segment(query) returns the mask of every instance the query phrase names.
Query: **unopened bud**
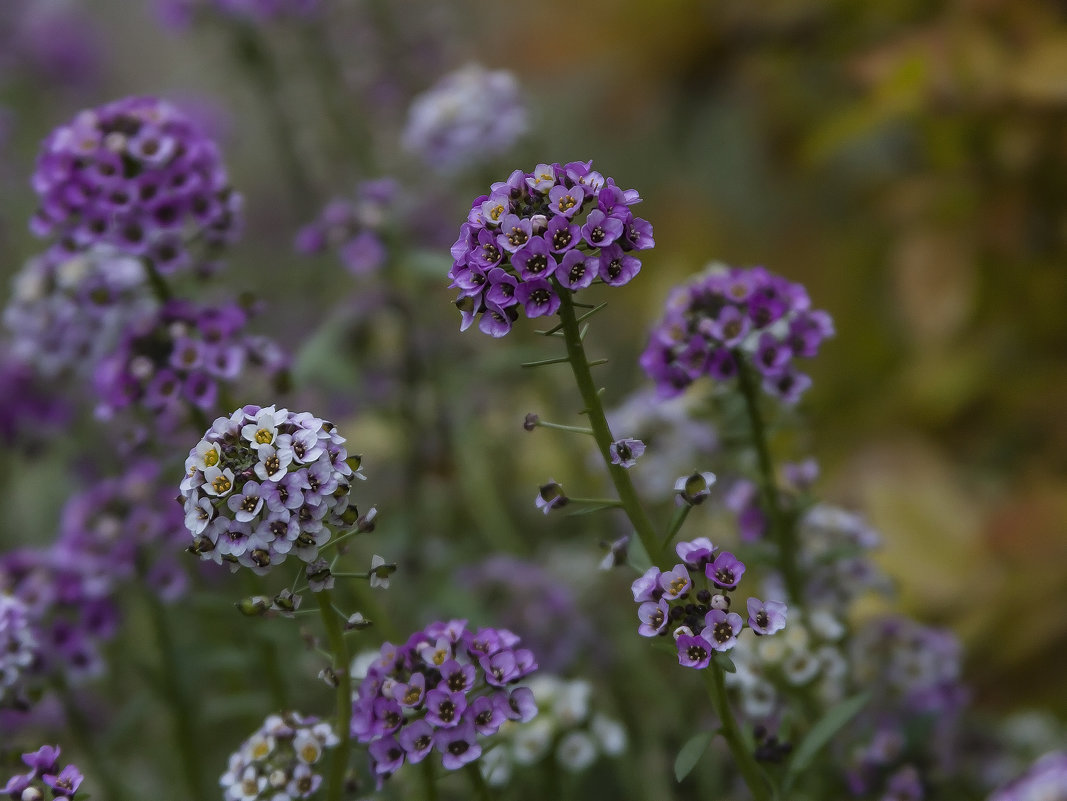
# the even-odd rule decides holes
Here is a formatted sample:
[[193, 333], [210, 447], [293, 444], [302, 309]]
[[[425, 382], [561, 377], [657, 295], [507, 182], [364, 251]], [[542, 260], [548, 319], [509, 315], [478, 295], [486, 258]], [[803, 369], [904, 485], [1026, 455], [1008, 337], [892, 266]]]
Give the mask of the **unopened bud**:
[[272, 599], [267, 596], [259, 595], [247, 598], [235, 603], [235, 606], [242, 615], [249, 617], [256, 617], [264, 615], [271, 609]]

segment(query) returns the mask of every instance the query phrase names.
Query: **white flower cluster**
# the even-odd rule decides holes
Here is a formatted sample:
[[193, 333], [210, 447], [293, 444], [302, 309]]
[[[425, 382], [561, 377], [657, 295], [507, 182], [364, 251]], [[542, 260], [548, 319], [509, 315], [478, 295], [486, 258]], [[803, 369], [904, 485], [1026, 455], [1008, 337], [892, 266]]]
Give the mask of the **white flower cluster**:
[[727, 685], [738, 689], [745, 718], [756, 720], [767, 719], [778, 709], [781, 689], [810, 687], [820, 702], [827, 706], [843, 697], [849, 666], [840, 646], [847, 629], [830, 611], [819, 609], [805, 612], [793, 606], [789, 611], [789, 625], [776, 636], [740, 638], [730, 655], [737, 672], [725, 674]]
[[364, 478], [349, 462], [347, 451], [333, 424], [306, 413], [293, 413], [284, 408], [245, 406], [228, 417], [219, 417], [198, 444], [191, 450], [186, 463], [186, 476], [181, 485], [187, 527], [194, 539], [193, 552], [217, 563], [228, 562], [235, 571], [240, 564], [262, 574], [291, 554], [310, 564], [331, 537], [330, 525], [341, 525], [348, 506], [352, 477]]
[[540, 713], [531, 721], [518, 726], [508, 721], [498, 732], [501, 742], [483, 755], [480, 765], [482, 772], [490, 785], [498, 787], [506, 785], [515, 766], [533, 765], [550, 754], [564, 770], [574, 773], [585, 771], [600, 755], [617, 756], [625, 751], [628, 740], [626, 730], [620, 722], [600, 713], [591, 714], [590, 703], [593, 685], [583, 680], [568, 681], [552, 675], [538, 675], [528, 680]]
[[220, 779], [225, 801], [290, 801], [311, 797], [319, 788], [324, 778], [314, 768], [321, 760], [324, 750], [337, 744], [339, 740], [330, 725], [313, 717], [303, 717], [294, 711], [280, 715], [270, 715], [260, 728], [230, 756], [227, 770]]
[[37, 657], [38, 645], [30, 625], [26, 607], [22, 602], [13, 596], [0, 592], [0, 708], [17, 699], [24, 674], [32, 667]]

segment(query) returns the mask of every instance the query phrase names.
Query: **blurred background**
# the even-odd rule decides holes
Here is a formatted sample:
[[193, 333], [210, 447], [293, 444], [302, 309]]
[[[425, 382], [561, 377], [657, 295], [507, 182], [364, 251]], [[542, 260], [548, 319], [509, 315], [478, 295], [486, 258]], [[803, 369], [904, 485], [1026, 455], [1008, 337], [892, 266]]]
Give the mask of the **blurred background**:
[[[622, 186], [639, 188], [657, 240], [636, 283], [612, 294], [589, 339], [591, 353], [612, 357], [603, 378], [610, 406], [648, 385], [635, 360], [670, 288], [712, 261], [764, 266], [806, 286], [816, 307], [830, 311], [838, 332], [809, 367], [815, 382], [795, 414], [777, 424], [774, 445], [780, 457], [819, 459], [819, 496], [863, 513], [885, 538], [879, 560], [899, 584], [899, 602], [911, 616], [956, 630], [968, 649], [965, 672], [979, 706], [994, 713], [1027, 708], [1067, 712], [1067, 453], [1067, 5], [1039, 0], [695, 2], [408, 3], [324, 1], [324, 18], [248, 26], [208, 20], [175, 29], [149, 0], [6, 0], [0, 14], [0, 266], [5, 281], [40, 247], [25, 227], [36, 202], [29, 181], [40, 139], [79, 110], [130, 94], [154, 94], [178, 102], [218, 139], [234, 186], [246, 197], [247, 229], [211, 293], [251, 291], [267, 305], [255, 325], [294, 352], [294, 395], [282, 402], [332, 414], [364, 457], [370, 480], [357, 490], [383, 514], [374, 550], [402, 563], [397, 578], [413, 621], [377, 596], [401, 632], [439, 611], [463, 614], [484, 601], [459, 596], [458, 567], [490, 549], [562, 564], [577, 575], [596, 566], [604, 524], [544, 518], [532, 508], [536, 486], [551, 477], [578, 485], [585, 475], [580, 448], [551, 431], [523, 432], [527, 411], [572, 423], [577, 402], [568, 375], [518, 370], [519, 361], [556, 355], [524, 322], [501, 343], [471, 331], [462, 336], [447, 281], [448, 249], [472, 199], [516, 168], [587, 158]], [[487, 163], [441, 172], [415, 159], [399, 142], [410, 101], [444, 74], [472, 62], [515, 73], [528, 114], [527, 135]], [[359, 181], [388, 176], [403, 187], [405, 223], [391, 229], [389, 247], [405, 248], [406, 307], [394, 316], [375, 276], [353, 275], [332, 255], [298, 256], [293, 239], [332, 195], [351, 195]], [[61, 440], [4, 466], [2, 539], [11, 544], [49, 539], [57, 507], [43, 501], [81, 457], [77, 443]], [[668, 492], [673, 476], [649, 476], [652, 497]], [[420, 388], [396, 408], [397, 386]]]

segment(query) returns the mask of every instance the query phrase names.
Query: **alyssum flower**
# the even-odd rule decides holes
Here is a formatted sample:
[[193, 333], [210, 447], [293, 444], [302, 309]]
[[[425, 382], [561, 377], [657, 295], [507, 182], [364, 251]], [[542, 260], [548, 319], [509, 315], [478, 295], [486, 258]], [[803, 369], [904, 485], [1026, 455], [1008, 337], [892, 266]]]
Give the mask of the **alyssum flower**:
[[245, 406], [227, 417], [219, 417], [189, 454], [181, 487], [187, 527], [195, 540], [190, 550], [205, 559], [229, 563], [234, 571], [241, 564], [262, 575], [291, 554], [310, 564], [331, 537], [331, 526], [348, 525], [355, 520], [354, 509], [348, 510], [352, 477], [363, 478], [358, 469], [358, 456], [350, 460], [342, 438], [333, 425], [306, 412], [294, 413], [284, 408]]
[[198, 131], [184, 114], [168, 103], [151, 97], [129, 97], [77, 114], [73, 120], [53, 131], [43, 142], [32, 183], [40, 202], [31, 226], [34, 234], [59, 240], [53, 247], [58, 255], [74, 253], [96, 243], [109, 244], [124, 253], [148, 258], [162, 274], [196, 265], [188, 246], [194, 238], [211, 248], [233, 242], [239, 231], [242, 200], [230, 187], [216, 144]]
[[68, 765], [60, 769], [58, 761], [60, 753], [59, 746], [40, 746], [37, 751], [23, 754], [21, 759], [30, 769], [29, 773], [13, 775], [0, 790], [0, 794], [5, 794], [9, 797], [21, 801], [42, 801], [46, 798], [58, 798], [73, 799], [83, 780], [83, 776], [75, 765]]
[[[674, 635], [680, 664], [702, 670], [709, 665], [714, 652], [725, 652], [733, 648], [744, 625], [741, 615], [730, 611], [730, 592], [736, 589], [745, 571], [745, 565], [729, 552], [720, 552], [707, 538], [701, 537], [694, 540], [678, 542], [675, 549], [682, 562], [667, 572], [653, 566], [631, 584], [634, 601], [638, 604], [639, 634], [646, 637]], [[757, 635], [773, 634], [785, 627], [786, 605], [778, 601], [763, 602], [755, 598], [748, 598], [748, 626]], [[706, 586], [695, 591], [693, 572]]]
[[530, 688], [514, 686], [538, 667], [532, 652], [519, 646], [519, 637], [505, 629], [483, 628], [473, 632], [462, 619], [435, 623], [412, 635], [402, 647], [384, 643], [378, 658], [370, 665], [353, 701], [351, 734], [368, 748], [374, 773], [382, 777], [390, 776], [406, 762], [419, 763], [434, 750], [439, 751], [444, 768], [452, 771], [476, 759], [483, 753], [479, 738], [492, 735], [507, 721], [528, 721], [538, 713]]
[[322, 784], [323, 778], [318, 770], [324, 751], [338, 743], [338, 738], [329, 723], [321, 722], [315, 717], [305, 717], [295, 712], [271, 715], [230, 757], [227, 770], [219, 780], [227, 801], [287, 801], [312, 797]]
[[763, 390], [787, 403], [795, 403], [812, 381], [793, 367], [793, 358], [815, 356], [822, 341], [834, 333], [832, 320], [826, 312], [812, 309], [805, 288], [757, 267], [746, 269], [713, 267], [670, 293], [663, 318], [655, 328], [640, 361], [662, 397], [674, 397], [703, 375], [723, 382], [738, 376], [738, 358], [750, 362], [762, 377]]
[[630, 207], [642, 200], [636, 190], [621, 190], [614, 181], [593, 170], [591, 161], [538, 165], [531, 174], [516, 169], [506, 181], [492, 184], [491, 193], [476, 199], [451, 251], [454, 263], [449, 275], [460, 294], [456, 302], [463, 315], [462, 329], [467, 329], [477, 317], [480, 330], [497, 338], [507, 334], [521, 307], [529, 318], [553, 314], [560, 308], [559, 291], [576, 291], [598, 281], [617, 287], [630, 281], [640, 270], [640, 260], [632, 253], [654, 246], [651, 224], [633, 214]]

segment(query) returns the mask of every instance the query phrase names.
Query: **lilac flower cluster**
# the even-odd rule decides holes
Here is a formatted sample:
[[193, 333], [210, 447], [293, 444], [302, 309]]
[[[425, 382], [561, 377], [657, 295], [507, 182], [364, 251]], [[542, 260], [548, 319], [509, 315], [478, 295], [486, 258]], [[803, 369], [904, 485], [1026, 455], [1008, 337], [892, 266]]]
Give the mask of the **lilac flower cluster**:
[[409, 110], [406, 126], [402, 136], [403, 148], [418, 156], [433, 169], [439, 172], [455, 171], [485, 161], [510, 149], [527, 130], [527, 116], [514, 75], [506, 71], [490, 71], [477, 64], [470, 64], [445, 76], [428, 90], [414, 98]]
[[387, 253], [382, 233], [397, 192], [397, 182], [389, 179], [362, 182], [357, 188], [355, 200], [336, 198], [328, 203], [317, 219], [300, 230], [296, 238], [296, 251], [305, 254], [317, 254], [335, 249], [345, 268], [354, 275], [364, 275], [380, 269], [386, 263]]
[[230, 243], [238, 236], [242, 201], [230, 187], [216, 144], [198, 131], [186, 116], [171, 104], [151, 97], [128, 97], [78, 114], [71, 122], [54, 130], [43, 142], [32, 183], [40, 202], [30, 228], [39, 236], [59, 239], [52, 251], [60, 258], [95, 244], [110, 244], [124, 253], [148, 259], [164, 275], [196, 265], [189, 245], [196, 239], [210, 248]]
[[191, 25], [198, 14], [213, 13], [239, 20], [256, 23], [262, 23], [285, 18], [311, 18], [320, 10], [320, 0], [156, 0], [157, 14], [166, 27], [178, 30], [183, 30]]
[[38, 645], [25, 604], [17, 598], [0, 591], [0, 709], [22, 701], [24, 694], [22, 686], [24, 673], [28, 673], [38, 658]]
[[1047, 753], [1037, 760], [1024, 775], [997, 790], [989, 797], [988, 801], [1067, 801], [1067, 751], [1060, 750]]
[[188, 416], [188, 406], [207, 411], [216, 405], [221, 384], [237, 382], [246, 364], [262, 365], [270, 376], [276, 376], [286, 365], [286, 357], [272, 340], [241, 333], [248, 320], [248, 314], [235, 303], [214, 307], [200, 307], [188, 301], [170, 300], [151, 315], [142, 317], [127, 327], [117, 348], [97, 365], [94, 376], [94, 385], [99, 396], [98, 415], [107, 418], [133, 405], [139, 405], [148, 410], [162, 427], [169, 428]]
[[187, 539], [182, 511], [173, 501], [173, 489], [160, 482], [160, 467], [156, 461], [141, 459], [132, 462], [122, 476], [97, 481], [85, 490], [70, 497], [61, 513], [59, 536], [52, 547], [64, 563], [79, 564], [88, 580], [99, 586], [117, 587], [119, 582], [131, 580], [142, 570], [145, 585], [166, 601], [174, 601], [184, 593], [189, 578], [176, 556]]
[[230, 756], [227, 769], [220, 779], [226, 801], [290, 801], [312, 797], [323, 783], [323, 777], [316, 769], [325, 750], [336, 745], [339, 740], [329, 723], [321, 722], [316, 717], [305, 717], [295, 712], [288, 712], [281, 715], [272, 715]]
[[14, 597], [24, 607], [32, 636], [38, 647], [37, 656], [22, 674], [21, 683], [31, 701], [47, 676], [61, 676], [67, 683], [76, 684], [99, 674], [105, 666], [97, 644], [117, 633], [119, 613], [113, 599], [113, 584], [88, 570], [75, 552], [61, 548], [44, 549], [19, 549], [0, 554], [0, 592]]
[[[669, 571], [662, 571], [653, 566], [631, 584], [634, 601], [638, 604], [639, 634], [646, 637], [673, 635], [676, 641], [679, 664], [701, 670], [709, 665], [714, 652], [724, 652], [733, 649], [744, 624], [741, 614], [730, 611], [731, 602], [730, 593], [737, 589], [746, 569], [745, 565], [728, 551], [719, 552], [709, 539], [701, 537], [676, 544], [676, 552], [682, 561]], [[764, 601], [750, 597], [747, 601], [748, 626], [757, 635], [771, 635], [785, 627], [787, 610], [784, 602]], [[690, 570], [702, 575], [703, 588], [696, 590]]]
[[517, 170], [504, 182], [493, 183], [490, 194], [477, 197], [452, 249], [451, 286], [461, 291], [456, 303], [462, 312], [461, 331], [471, 326], [477, 317], [480, 330], [496, 338], [508, 334], [521, 306], [529, 318], [555, 314], [560, 306], [559, 292], [584, 289], [597, 280], [615, 287], [628, 283], [639, 272], [641, 264], [633, 252], [654, 247], [650, 222], [634, 216], [630, 207], [642, 200], [636, 190], [621, 190], [614, 181], [593, 170], [591, 161], [560, 164], [539, 164], [531, 174]]
[[352, 478], [363, 477], [350, 463], [344, 441], [333, 424], [305, 412], [295, 413], [283, 408], [248, 405], [216, 421], [189, 454], [181, 490], [185, 513], [185, 525], [195, 540], [190, 550], [204, 559], [228, 563], [235, 572], [240, 564], [262, 575], [291, 554], [310, 564], [331, 537], [331, 527], [346, 524]]
[[84, 778], [77, 767], [71, 764], [59, 769], [60, 747], [44, 745], [36, 751], [22, 755], [23, 763], [31, 768], [28, 773], [12, 776], [0, 791], [12, 799], [23, 801], [42, 801], [47, 797], [73, 799]]
[[520, 637], [505, 629], [483, 628], [475, 632], [467, 628], [465, 619], [434, 623], [412, 635], [402, 647], [384, 643], [377, 660], [370, 665], [353, 702], [351, 730], [359, 742], [367, 744], [374, 772], [385, 779], [406, 763], [419, 763], [435, 749], [441, 754], [444, 769], [455, 770], [478, 758], [483, 752], [477, 736], [491, 736], [507, 721], [528, 721], [537, 714], [537, 706], [529, 687], [509, 688], [538, 668], [532, 651], [519, 647]]
[[704, 375], [723, 382], [738, 376], [738, 359], [747, 359], [762, 377], [762, 390], [788, 404], [795, 403], [811, 383], [810, 378], [793, 367], [794, 358], [815, 356], [822, 341], [834, 333], [832, 321], [825, 311], [813, 310], [805, 288], [758, 267], [746, 269], [713, 267], [672, 292], [667, 301], [665, 315], [656, 327], [639, 361], [662, 397], [674, 397]]
[[60, 260], [46, 254], [30, 259], [14, 278], [12, 296], [3, 314], [4, 325], [12, 334], [12, 354], [43, 375], [52, 378], [64, 372], [87, 373], [113, 348], [125, 327], [154, 308], [155, 303], [147, 289], [145, 268], [138, 259], [121, 253], [109, 246], [99, 245]]
[[9, 450], [34, 445], [48, 438], [56, 427], [66, 422], [71, 415], [71, 408], [53, 392], [49, 392], [41, 379], [29, 365], [14, 356], [8, 348], [0, 346], [0, 434]]

